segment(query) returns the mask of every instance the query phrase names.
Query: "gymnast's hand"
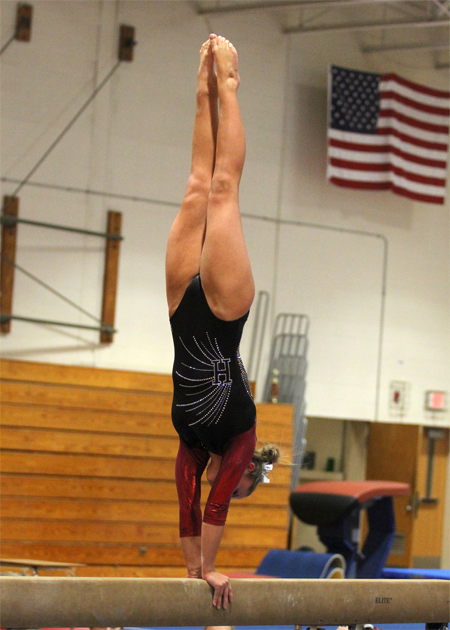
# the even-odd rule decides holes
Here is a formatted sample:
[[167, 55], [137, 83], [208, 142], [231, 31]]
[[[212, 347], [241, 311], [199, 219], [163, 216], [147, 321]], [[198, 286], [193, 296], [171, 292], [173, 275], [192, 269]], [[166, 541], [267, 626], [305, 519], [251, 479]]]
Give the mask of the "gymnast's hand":
[[208, 584], [214, 588], [213, 605], [220, 609], [222, 606], [225, 610], [228, 606], [228, 603], [233, 601], [233, 595], [231, 585], [228, 577], [215, 571], [211, 571], [203, 574], [203, 578]]

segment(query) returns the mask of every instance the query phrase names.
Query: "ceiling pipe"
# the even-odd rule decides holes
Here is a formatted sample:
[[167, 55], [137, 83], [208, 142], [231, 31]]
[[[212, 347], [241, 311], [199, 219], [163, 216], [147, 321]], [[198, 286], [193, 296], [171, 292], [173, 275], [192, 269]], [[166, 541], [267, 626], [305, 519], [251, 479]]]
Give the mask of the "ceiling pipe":
[[364, 31], [365, 30], [403, 28], [435, 28], [450, 25], [450, 20], [445, 19], [445, 20], [402, 22], [388, 22], [380, 23], [358, 24], [350, 24], [327, 26], [320, 26], [308, 28], [304, 28], [300, 25], [296, 27], [285, 27], [282, 32], [286, 34], [301, 33], [326, 32]]
[[390, 51], [413, 50], [421, 50], [425, 51], [436, 50], [449, 50], [449, 43], [444, 43], [440, 44], [438, 43], [434, 44], [430, 43], [431, 44], [408, 44], [402, 45], [380, 46], [362, 46], [360, 50], [364, 53], [372, 53]]
[[403, 0], [303, 0], [299, 1], [279, 0], [281, 1], [268, 3], [260, 2], [251, 4], [237, 3], [231, 3], [226, 6], [219, 6], [207, 8], [202, 8], [200, 3], [197, 3], [197, 13], [200, 15], [208, 15], [222, 13], [242, 12], [247, 11], [272, 10], [276, 10], [282, 8], [292, 8], [296, 9], [301, 8], [310, 8], [319, 7], [322, 9], [326, 7], [347, 6], [357, 6], [363, 4], [391, 4], [405, 1]]

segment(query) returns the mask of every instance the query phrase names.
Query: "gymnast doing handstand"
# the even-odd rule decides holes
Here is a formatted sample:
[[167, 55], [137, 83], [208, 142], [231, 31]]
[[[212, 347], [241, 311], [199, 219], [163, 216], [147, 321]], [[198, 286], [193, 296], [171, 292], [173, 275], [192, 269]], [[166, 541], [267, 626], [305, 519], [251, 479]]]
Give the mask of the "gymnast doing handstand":
[[[175, 475], [179, 501], [181, 546], [189, 577], [205, 579], [214, 589], [213, 606], [226, 608], [232, 600], [232, 589], [228, 577], [215, 571], [215, 563], [231, 498], [247, 497], [261, 481], [268, 481], [267, 472], [279, 457], [278, 448], [269, 446], [256, 450], [256, 415], [255, 406], [239, 350], [241, 336], [255, 292], [253, 276], [243, 234], [239, 205], [239, 186], [245, 158], [245, 136], [237, 98], [237, 91], [240, 83], [237, 52], [233, 45], [223, 37], [211, 35], [200, 51], [191, 169], [183, 202], [169, 234], [166, 257], [166, 286], [170, 320], [175, 351], [173, 371], [174, 394], [172, 408], [172, 420], [180, 439]], [[211, 488], [202, 519], [200, 504], [201, 476], [207, 466], [206, 476]]]

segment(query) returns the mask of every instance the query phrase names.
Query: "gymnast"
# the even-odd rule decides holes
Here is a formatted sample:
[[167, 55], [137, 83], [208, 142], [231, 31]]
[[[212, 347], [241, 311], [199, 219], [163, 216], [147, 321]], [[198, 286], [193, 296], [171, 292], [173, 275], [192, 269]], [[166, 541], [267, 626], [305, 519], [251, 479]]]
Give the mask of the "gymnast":
[[[245, 160], [245, 136], [237, 98], [237, 91], [240, 83], [237, 52], [233, 45], [223, 37], [212, 34], [200, 51], [191, 169], [182, 205], [169, 234], [166, 256], [166, 289], [175, 354], [173, 372], [174, 394], [172, 408], [172, 420], [180, 439], [175, 471], [178, 496], [181, 546], [189, 577], [205, 579], [214, 589], [213, 606], [226, 608], [232, 600], [232, 589], [228, 577], [215, 571], [215, 563], [231, 498], [246, 498], [261, 481], [269, 481], [268, 472], [279, 457], [278, 449], [270, 445], [256, 451], [256, 412], [246, 373], [239, 352], [240, 339], [254, 296], [254, 281], [242, 229], [239, 205], [239, 184]], [[200, 505], [201, 477], [205, 469], [211, 489], [202, 517]]]

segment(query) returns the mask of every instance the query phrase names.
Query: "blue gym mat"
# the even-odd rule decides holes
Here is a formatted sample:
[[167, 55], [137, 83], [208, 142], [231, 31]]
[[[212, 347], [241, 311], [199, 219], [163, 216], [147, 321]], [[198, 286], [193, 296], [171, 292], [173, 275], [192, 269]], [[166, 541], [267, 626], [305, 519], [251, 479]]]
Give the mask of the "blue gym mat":
[[396, 568], [384, 568], [381, 577], [388, 579], [439, 579], [450, 580], [450, 569], [430, 569]]

